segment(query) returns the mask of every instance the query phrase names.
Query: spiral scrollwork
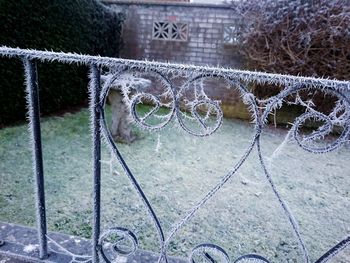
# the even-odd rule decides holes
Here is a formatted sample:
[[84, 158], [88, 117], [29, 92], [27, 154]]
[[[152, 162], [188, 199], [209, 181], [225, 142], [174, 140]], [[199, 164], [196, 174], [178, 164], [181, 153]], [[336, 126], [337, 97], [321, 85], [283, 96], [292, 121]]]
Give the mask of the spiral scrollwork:
[[[175, 118], [183, 130], [194, 136], [202, 137], [211, 135], [218, 130], [222, 123], [223, 117], [223, 113], [219, 101], [212, 100], [206, 94], [201, 82], [209, 76], [198, 76], [185, 83], [177, 89], [168, 78], [156, 70], [144, 72], [134, 70], [124, 69], [109, 76], [104, 85], [101, 96], [101, 101], [105, 102], [108, 95], [109, 91], [113, 85], [117, 85], [124, 98], [124, 102], [129, 106], [131, 115], [135, 124], [137, 124], [140, 128], [153, 131], [161, 130]], [[158, 94], [154, 94], [146, 90], [136, 88], [131, 84], [133, 79], [142, 77], [151, 82]], [[148, 104], [151, 108], [145, 113], [141, 114], [136, 107], [140, 104]], [[193, 87], [195, 96], [192, 100], [188, 98], [186, 92]]]
[[[200, 137], [208, 136], [212, 134], [217, 131], [220, 127], [222, 123], [223, 119], [223, 115], [222, 111], [218, 102], [208, 99], [204, 99], [206, 100], [201, 100], [193, 102], [190, 106], [190, 113], [192, 118], [197, 124], [200, 128], [195, 129], [186, 125], [183, 119], [182, 114], [177, 111], [178, 120], [182, 128], [187, 132], [192, 135]], [[208, 119], [212, 116], [214, 116], [214, 123], [208, 124]]]
[[[156, 115], [160, 108], [162, 104], [159, 98], [149, 93], [139, 93], [133, 97], [130, 104], [131, 112], [133, 119], [138, 126], [145, 129], [154, 131], [159, 130], [163, 128], [170, 122], [173, 117], [174, 113], [173, 108], [168, 115], [164, 115], [162, 116]], [[140, 116], [137, 110], [137, 105], [142, 104], [144, 100], [151, 104], [152, 108], [143, 116]], [[158, 117], [156, 118], [161, 121], [156, 123], [147, 122], [152, 115]]]
[[189, 258], [189, 262], [192, 263], [213, 263], [217, 262], [224, 263], [228, 263], [230, 262], [229, 257], [225, 250], [218, 246], [214, 244], [204, 243], [206, 244], [201, 244], [195, 247], [192, 251]]
[[[206, 244], [201, 244], [197, 246], [193, 249], [189, 259], [189, 263], [229, 263], [230, 259], [226, 251], [222, 248], [214, 244], [204, 243]], [[253, 254], [248, 254], [243, 256], [242, 256], [235, 260], [234, 263], [269, 263], [269, 261], [263, 257], [259, 255]]]
[[[339, 138], [332, 143], [322, 147], [318, 147], [313, 145], [319, 139], [321, 139], [328, 135], [332, 132], [334, 126], [332, 121], [329, 117], [324, 114], [317, 112], [310, 112], [302, 114], [300, 117], [298, 117], [294, 123], [293, 136], [299, 146], [305, 150], [314, 153], [325, 153], [333, 150], [337, 148], [342, 141], [342, 138], [346, 137], [348, 132], [344, 134]], [[311, 134], [302, 136], [299, 131], [300, 127], [308, 121], [313, 121], [311, 120], [316, 120], [325, 123], [317, 130], [312, 132]]]
[[[298, 85], [293, 87], [287, 88], [282, 91], [277, 95], [263, 102], [262, 104], [266, 104], [264, 113], [262, 116], [262, 122], [266, 122], [268, 114], [269, 114], [275, 109], [281, 107], [286, 98], [289, 96], [295, 95], [295, 101], [292, 103], [288, 103], [302, 106], [306, 111], [294, 120], [291, 130], [293, 138], [300, 147], [306, 151], [313, 153], [326, 153], [337, 149], [350, 139], [350, 99], [341, 92], [333, 89], [324, 89], [323, 93], [330, 95], [337, 100], [332, 110], [328, 113], [320, 112], [311, 101], [307, 102], [301, 99], [299, 92], [311, 89], [302, 85]], [[319, 127], [308, 134], [303, 134], [302, 128], [311, 123], [315, 123]], [[338, 137], [331, 140], [325, 140], [324, 138], [329, 135], [335, 135]], [[335, 127], [339, 130], [335, 132]]]
[[233, 263], [269, 263], [269, 261], [263, 257], [259, 255], [253, 254], [249, 254], [240, 257]]
[[[350, 127], [349, 123], [350, 119], [349, 107], [345, 113], [348, 122], [342, 123], [338, 122], [337, 119], [332, 118], [332, 116], [316, 111], [306, 112], [297, 118], [294, 123], [292, 129], [294, 138], [298, 145], [303, 149], [309, 152], [314, 153], [326, 153], [337, 149], [343, 145], [350, 137]], [[313, 131], [309, 134], [302, 135], [300, 131], [303, 126], [308, 122], [313, 122], [311, 121], [316, 121], [322, 124], [317, 129]], [[337, 125], [341, 131], [339, 135], [335, 139], [331, 140], [324, 140], [325, 137], [332, 134]]]
[[[297, 223], [278, 192], [264, 163], [260, 148], [260, 135], [270, 113], [281, 107], [283, 103], [290, 103], [290, 98], [296, 96], [294, 104], [304, 106], [305, 112], [295, 119], [290, 133], [301, 148], [312, 153], [325, 153], [337, 149], [350, 138], [350, 99], [339, 91], [331, 89], [324, 92], [333, 95], [338, 99], [334, 108], [330, 113], [319, 112], [311, 103], [303, 101], [299, 95], [301, 91], [311, 89], [301, 85], [291, 86], [284, 89], [278, 94], [265, 100], [260, 100], [241, 83], [234, 79], [226, 78], [225, 82], [239, 91], [243, 102], [248, 108], [255, 123], [255, 133], [249, 146], [239, 161], [227, 175], [223, 176], [216, 186], [204, 197], [180, 220], [176, 223], [167, 236], [165, 234], [157, 216], [141, 187], [127, 165], [109, 133], [103, 112], [102, 131], [112, 151], [120, 162], [145, 204], [155, 224], [158, 233], [160, 252], [157, 263], [168, 262], [167, 249], [170, 241], [184, 224], [190, 220], [197, 211], [201, 207], [231, 178], [245, 161], [256, 145], [259, 157], [266, 177], [277, 199], [280, 203], [296, 235], [306, 263], [311, 263], [304, 241], [300, 235]], [[132, 90], [132, 86], [126, 85], [120, 90], [124, 97], [124, 101], [129, 107], [134, 123], [143, 129], [151, 131], [159, 131], [174, 120], [189, 134], [200, 137], [208, 136], [216, 132], [222, 124], [223, 114], [219, 101], [211, 99], [205, 92], [204, 83], [206, 79], [223, 78], [214, 75], [202, 74], [195, 76], [180, 86], [175, 86], [174, 82], [155, 69], [144, 72], [137, 72], [126, 69], [112, 77], [110, 81], [105, 84], [101, 96], [101, 106], [105, 106], [107, 96], [111, 85], [115, 79], [132, 77], [146, 77], [149, 81], [161, 83], [161, 87], [154, 95], [153, 90]], [[112, 262], [115, 257], [125, 257], [133, 254], [137, 248], [137, 239], [132, 233], [125, 229], [119, 228], [113, 228], [100, 237], [100, 249], [102, 257], [108, 262]], [[189, 258], [189, 263], [229, 263], [230, 259], [225, 250], [215, 244], [201, 244], [193, 249]], [[233, 263], [270, 263], [267, 259], [253, 253], [239, 257]], [[333, 133], [335, 127], [342, 127], [340, 135], [332, 141], [321, 139]], [[318, 125], [316, 129], [307, 135], [302, 128], [312, 121], [316, 121]], [[138, 106], [145, 103], [149, 106], [140, 111]]]
[[99, 239], [98, 248], [100, 253], [104, 260], [108, 263], [114, 262], [118, 257], [127, 257], [135, 253], [138, 247], [138, 241], [135, 235], [129, 230], [125, 228], [120, 227], [116, 227], [108, 230], [101, 235]]

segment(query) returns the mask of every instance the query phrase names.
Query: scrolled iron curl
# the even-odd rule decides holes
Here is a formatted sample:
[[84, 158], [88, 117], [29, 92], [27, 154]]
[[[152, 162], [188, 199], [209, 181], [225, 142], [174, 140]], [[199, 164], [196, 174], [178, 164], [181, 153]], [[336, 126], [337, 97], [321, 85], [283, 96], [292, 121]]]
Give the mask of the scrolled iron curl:
[[[199, 246], [194, 247], [190, 255], [189, 260], [190, 263], [208, 262], [209, 263], [214, 262], [218, 262], [214, 259], [219, 257], [220, 263], [229, 263], [230, 260], [228, 255], [224, 249], [214, 244], [206, 243], [198, 245]], [[199, 259], [200, 261], [197, 260]]]
[[[120, 227], [116, 227], [107, 230], [100, 236], [97, 248], [100, 254], [105, 261], [105, 262], [110, 263], [115, 262], [112, 260], [111, 262], [109, 254], [108, 256], [106, 252], [111, 252], [106, 250], [106, 245], [112, 248], [111, 250], [113, 251], [115, 256], [119, 256], [128, 257], [135, 253], [138, 247], [138, 241], [134, 233], [129, 230], [125, 228]], [[107, 240], [114, 235], [120, 236], [120, 238], [112, 243]], [[126, 245], [122, 246], [119, 243], [123, 241], [128, 241], [131, 245], [131, 247], [126, 247]]]
[[[293, 125], [293, 136], [299, 146], [303, 149], [309, 152], [314, 153], [326, 153], [338, 149], [346, 140], [349, 136], [350, 132], [350, 125], [345, 125], [344, 130], [337, 139], [323, 147], [312, 146], [307, 144], [307, 142], [312, 142], [319, 138], [323, 138], [331, 133], [334, 127], [334, 123], [330, 117], [322, 113], [318, 112], [308, 112], [303, 114], [297, 118]], [[325, 123], [321, 126], [319, 130], [315, 131], [309, 135], [302, 137], [299, 132], [299, 130], [307, 120], [316, 119]]]
[[[160, 109], [161, 105], [159, 98], [149, 93], [140, 93], [138, 94], [133, 96], [133, 97], [130, 104], [130, 111], [133, 118], [136, 124], [142, 128], [149, 130], [155, 131], [160, 130], [170, 123], [173, 118], [175, 112], [175, 108], [174, 107], [171, 109], [171, 113], [167, 115], [165, 121], [162, 122], [154, 125], [147, 124], [145, 120], [150, 117]], [[138, 104], [142, 103], [142, 99], [145, 99], [153, 103], [154, 103], [153, 107], [145, 116], [141, 118], [138, 113], [136, 108]]]
[[[321, 146], [312, 145], [317, 139], [321, 139], [331, 134], [334, 128], [336, 121], [333, 116], [322, 113], [313, 109], [306, 112], [296, 118], [292, 126], [292, 136], [299, 146], [307, 152], [319, 154], [330, 152], [339, 148], [350, 139], [350, 98], [339, 91], [331, 89], [324, 91], [335, 96], [344, 103], [344, 110], [343, 115], [346, 117], [342, 124], [342, 130], [339, 136], [333, 142], [325, 142], [325, 145]], [[300, 86], [297, 87], [287, 88], [275, 96], [267, 100], [267, 104], [264, 112], [261, 118], [263, 123], [265, 122], [269, 113], [286, 97], [296, 93], [302, 90], [306, 90], [307, 88]], [[300, 133], [301, 128], [306, 122], [312, 120], [316, 120], [324, 123], [319, 129], [314, 131], [310, 134], [303, 137]]]
[[[191, 87], [194, 82], [207, 79], [224, 79], [229, 85], [238, 89], [242, 95], [242, 99], [247, 95], [252, 95], [254, 100], [256, 99], [254, 95], [250, 93], [247, 89], [235, 80], [225, 79], [221, 76], [210, 75], [206, 74], [193, 77], [184, 84], [177, 90], [173, 85], [169, 79], [160, 72], [153, 70], [144, 72], [139, 69], [131, 69], [125, 68], [125, 69], [114, 75], [109, 83], [104, 85], [103, 91], [101, 97], [106, 98], [109, 90], [108, 86], [112, 84], [120, 76], [131, 72], [135, 74], [146, 74], [156, 78], [163, 84], [170, 99], [171, 106], [169, 108], [170, 112], [162, 117], [166, 119], [159, 123], [151, 124], [146, 122], [147, 119], [156, 114], [158, 110], [163, 106], [160, 98], [150, 93], [142, 92], [137, 92], [131, 97], [130, 104], [130, 111], [134, 122], [141, 128], [152, 131], [158, 131], [167, 126], [175, 117], [182, 129], [193, 136], [202, 137], [208, 136], [214, 133], [221, 127], [223, 120], [223, 113], [219, 102], [208, 98], [205, 93], [203, 97], [195, 100], [186, 104], [185, 107], [187, 106], [192, 119], [198, 124], [201, 129], [200, 131], [193, 129], [184, 123], [182, 110], [180, 105], [180, 101], [185, 95], [185, 91]], [[137, 105], [142, 103], [143, 99], [148, 101], [154, 106], [145, 116], [141, 117], [137, 111]], [[205, 124], [204, 120], [200, 115], [200, 108], [204, 108], [206, 107], [210, 113], [215, 116], [215, 123], [211, 125]], [[245, 104], [253, 104], [249, 101], [244, 101]], [[254, 115], [254, 119], [258, 118]]]
[[[190, 255], [189, 260], [190, 263], [197, 263], [204, 262], [213, 263], [217, 262], [224, 263], [229, 263], [230, 259], [226, 251], [222, 248], [214, 244], [205, 243], [197, 246], [193, 249]], [[236, 263], [271, 263], [266, 259], [259, 255], [253, 254], [249, 254], [240, 257], [233, 262]]]
[[[207, 99], [203, 100], [199, 100], [191, 104], [190, 112], [192, 117], [193, 117], [202, 128], [202, 132], [194, 131], [186, 126], [182, 119], [180, 111], [178, 107], [176, 109], [177, 120], [182, 128], [184, 130], [188, 133], [195, 136], [199, 137], [203, 137], [208, 136], [212, 134], [218, 130], [221, 126], [223, 121], [223, 113], [220, 106], [218, 102], [212, 100]], [[205, 106], [209, 108], [207, 109], [214, 109], [215, 114], [216, 116], [216, 120], [214, 126], [207, 126], [202, 118], [201, 119], [199, 108]]]
[[[165, 116], [165, 121], [157, 124], [152, 125], [146, 122], [145, 120], [150, 117], [154, 114], [159, 110], [161, 105], [159, 98], [149, 93], [141, 93], [134, 96], [131, 101], [130, 109], [132, 117], [136, 124], [142, 128], [153, 131], [157, 131], [160, 130], [169, 124], [173, 119], [175, 115], [179, 123], [183, 130], [192, 135], [200, 137], [208, 136], [212, 134], [217, 131], [220, 127], [222, 123], [223, 119], [223, 115], [222, 111], [218, 102], [211, 100], [201, 100], [194, 102], [196, 103], [191, 104], [190, 111], [192, 118], [202, 127], [202, 131], [195, 131], [188, 127], [184, 122], [181, 116], [180, 104], [174, 101], [172, 103], [176, 107], [170, 108], [171, 112]], [[203, 120], [200, 115], [199, 107], [205, 107], [203, 106], [210, 107], [216, 115], [216, 121], [214, 126], [207, 126]], [[153, 108], [143, 117], [141, 118], [138, 113], [136, 108], [138, 104], [142, 103], [142, 99], [145, 99], [149, 101], [153, 104]]]
[[[175, 118], [176, 118], [182, 129], [192, 135], [200, 137], [209, 136], [219, 129], [222, 124], [223, 118], [223, 113], [218, 101], [215, 101], [208, 98], [202, 99], [189, 103], [190, 113], [192, 118], [198, 123], [201, 128], [201, 131], [196, 131], [192, 129], [185, 124], [181, 115], [180, 100], [182, 93], [180, 92], [177, 95], [175, 89], [170, 81], [159, 72], [153, 70], [150, 72], [138, 72], [138, 74], [149, 74], [154, 77], [159, 79], [164, 86], [168, 95], [170, 98], [171, 107], [169, 107], [170, 111], [169, 113], [163, 116], [165, 120], [159, 123], [151, 124], [146, 122], [148, 118], [152, 117], [162, 106], [161, 99], [153, 94], [144, 92], [137, 92], [131, 97], [130, 104], [130, 111], [134, 122], [141, 128], [152, 131], [158, 131], [166, 126]], [[201, 107], [207, 107], [211, 112], [215, 114], [215, 124], [211, 126], [206, 125], [203, 119], [201, 118], [199, 108]], [[142, 103], [143, 99], [154, 105], [142, 118], [137, 111], [137, 105]], [[105, 99], [109, 90], [108, 86], [118, 79], [116, 74], [105, 86], [101, 95]], [[132, 70], [126, 69], [122, 72], [118, 72], [119, 75], [126, 74], [130, 72], [136, 73], [135, 69]], [[180, 91], [192, 81], [198, 80], [198, 77], [181, 86]]]

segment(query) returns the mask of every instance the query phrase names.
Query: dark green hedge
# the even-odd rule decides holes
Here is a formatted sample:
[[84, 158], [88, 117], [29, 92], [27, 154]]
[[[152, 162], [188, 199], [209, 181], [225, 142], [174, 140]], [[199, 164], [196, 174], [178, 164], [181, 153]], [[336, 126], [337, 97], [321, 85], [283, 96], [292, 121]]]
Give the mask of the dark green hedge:
[[[121, 40], [120, 36], [122, 20], [122, 16], [110, 11], [94, 0], [18, 0], [14, 1], [0, 0], [0, 45], [5, 45], [11, 47], [29, 48], [43, 50], [48, 50], [107, 56], [118, 56], [121, 45]], [[38, 68], [41, 105], [41, 112], [45, 114], [66, 109], [73, 106], [80, 105], [87, 99], [87, 68], [79, 66], [67, 65], [56, 63], [39, 63]], [[26, 114], [24, 89], [23, 68], [21, 61], [0, 58], [0, 126], [24, 119]]]

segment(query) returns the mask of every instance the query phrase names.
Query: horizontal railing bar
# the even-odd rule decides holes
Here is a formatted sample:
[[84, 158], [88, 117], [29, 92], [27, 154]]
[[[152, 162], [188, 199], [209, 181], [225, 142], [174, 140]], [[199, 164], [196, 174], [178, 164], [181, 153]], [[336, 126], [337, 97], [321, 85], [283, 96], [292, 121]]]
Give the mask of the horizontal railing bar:
[[213, 67], [178, 64], [142, 60], [135, 60], [85, 55], [70, 53], [47, 51], [41, 51], [28, 49], [12, 48], [2, 46], [0, 49], [0, 55], [4, 57], [24, 57], [30, 59], [36, 59], [45, 62], [55, 61], [63, 63], [74, 63], [86, 65], [108, 66], [112, 67], [118, 65], [124, 65], [130, 68], [141, 69], [149, 68], [154, 69], [172, 71], [182, 71], [200, 74], [205, 74], [234, 79], [264, 84], [287, 85], [293, 85], [302, 84], [312, 87], [325, 88], [330, 87], [337, 90], [350, 90], [350, 81], [344, 81], [331, 79], [297, 76], [241, 70], [234, 69]]
[[170, 6], [175, 7], [194, 8], [206, 8], [223, 9], [227, 10], [230, 9], [234, 9], [234, 8], [231, 4], [219, 3], [216, 4], [212, 3], [204, 3], [182, 2], [170, 2], [165, 0], [157, 2], [148, 2], [140, 0], [102, 0], [103, 3], [109, 5], [134, 5], [155, 6]]

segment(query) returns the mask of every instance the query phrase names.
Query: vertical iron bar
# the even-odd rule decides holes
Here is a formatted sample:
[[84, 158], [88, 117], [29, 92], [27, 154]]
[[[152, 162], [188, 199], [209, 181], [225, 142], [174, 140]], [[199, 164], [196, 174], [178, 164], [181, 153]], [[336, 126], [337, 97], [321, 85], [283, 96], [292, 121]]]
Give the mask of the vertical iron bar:
[[33, 167], [35, 178], [36, 205], [37, 227], [39, 243], [39, 255], [40, 259], [44, 259], [48, 257], [47, 244], [47, 240], [46, 233], [47, 235], [46, 214], [45, 203], [44, 180], [42, 149], [41, 139], [40, 116], [38, 81], [36, 62], [25, 58], [24, 64], [25, 68], [26, 88], [28, 109], [29, 115], [32, 145], [33, 163]]
[[100, 162], [101, 156], [101, 148], [100, 125], [100, 117], [101, 119], [99, 101], [100, 103], [100, 70], [98, 66], [92, 64], [91, 68], [90, 81], [90, 107], [92, 122], [92, 133], [93, 147], [92, 151], [93, 159], [93, 221], [93, 263], [99, 263], [98, 246], [98, 242], [100, 234], [100, 205], [101, 197], [100, 199], [101, 191], [101, 166]]

